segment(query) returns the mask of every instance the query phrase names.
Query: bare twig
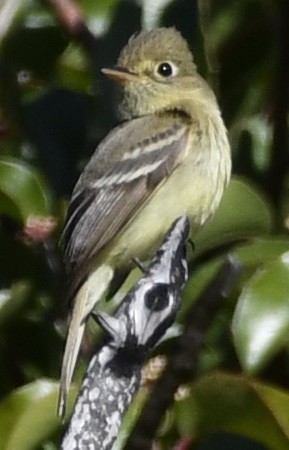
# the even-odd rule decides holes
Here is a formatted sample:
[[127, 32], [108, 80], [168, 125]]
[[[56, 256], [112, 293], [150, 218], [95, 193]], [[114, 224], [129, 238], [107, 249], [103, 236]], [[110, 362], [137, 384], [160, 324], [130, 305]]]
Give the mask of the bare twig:
[[62, 24], [67, 31], [73, 36], [77, 38], [85, 23], [82, 13], [78, 5], [71, 0], [44, 0], [54, 11], [56, 16]]

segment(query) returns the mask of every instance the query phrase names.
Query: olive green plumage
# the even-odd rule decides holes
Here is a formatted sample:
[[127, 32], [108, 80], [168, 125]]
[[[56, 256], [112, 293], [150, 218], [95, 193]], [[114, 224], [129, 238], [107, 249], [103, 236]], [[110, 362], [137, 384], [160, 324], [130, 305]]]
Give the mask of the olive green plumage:
[[134, 256], [144, 260], [153, 254], [174, 219], [183, 214], [188, 214], [194, 232], [212, 215], [218, 206], [231, 174], [231, 160], [227, 134], [215, 96], [203, 78], [197, 73], [193, 58], [186, 42], [175, 28], [161, 28], [133, 36], [120, 54], [116, 68], [102, 70], [104, 74], [114, 79], [120, 84], [121, 96], [119, 111], [121, 119], [126, 121], [111, 131], [98, 147], [82, 173], [73, 191], [62, 240], [65, 260], [70, 281], [68, 295], [74, 299], [61, 377], [60, 414], [64, 415], [66, 398], [81, 342], [87, 316], [109, 287], [123, 279], [130, 269]]

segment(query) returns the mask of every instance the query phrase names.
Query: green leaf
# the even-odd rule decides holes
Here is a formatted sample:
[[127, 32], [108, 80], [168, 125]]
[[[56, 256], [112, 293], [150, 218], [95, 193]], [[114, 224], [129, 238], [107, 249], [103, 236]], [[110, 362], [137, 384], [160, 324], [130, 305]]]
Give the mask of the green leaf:
[[[289, 250], [289, 239], [274, 237], [268, 237], [264, 238], [255, 238], [244, 244], [239, 244], [234, 246], [230, 249], [230, 253], [234, 255], [242, 264], [244, 268], [240, 278], [241, 287], [253, 274], [259, 266], [274, 260], [283, 253]], [[182, 307], [177, 319], [181, 322], [185, 319], [186, 315], [190, 310], [197, 297], [198, 297], [215, 275], [227, 256], [227, 251], [216, 258], [212, 258], [201, 265], [194, 269], [194, 260], [192, 263], [193, 271], [186, 284], [182, 298]]]
[[193, 385], [189, 397], [176, 404], [176, 418], [181, 435], [192, 436], [196, 434], [201, 437], [216, 432], [225, 432], [239, 434], [260, 442], [272, 450], [285, 450], [289, 448], [289, 396], [288, 392], [273, 388], [264, 384], [254, 382], [243, 377], [220, 373], [204, 377]]
[[42, 179], [34, 169], [24, 163], [11, 158], [12, 159], [0, 159], [0, 212], [8, 214], [15, 219], [26, 223], [27, 219], [32, 216], [45, 216], [49, 215], [49, 201], [46, 188], [45, 187]]
[[[113, 19], [115, 11], [117, 7], [120, 2], [119, 0], [113, 0], [99, 1], [97, 2], [93, 0], [82, 0], [81, 5], [83, 11], [87, 18], [87, 23], [89, 24], [89, 28], [96, 36], [100, 34], [108, 26], [110, 21]], [[102, 22], [109, 22], [106, 24]]]
[[255, 273], [244, 286], [238, 302], [233, 321], [233, 333], [236, 350], [243, 368], [248, 372], [255, 374], [263, 368], [278, 351], [283, 348], [288, 341], [289, 329], [289, 251], [277, 259]]
[[234, 178], [225, 192], [219, 208], [211, 221], [206, 224], [196, 235], [193, 239], [196, 246], [196, 254], [213, 247], [224, 243], [230, 240], [235, 240], [269, 232], [271, 231], [273, 221], [271, 208], [268, 202], [258, 190], [246, 181]]
[[[25, 386], [14, 391], [1, 402], [0, 407], [0, 448], [4, 450], [30, 450], [38, 445], [60, 427], [60, 421], [56, 414], [59, 384], [53, 381], [42, 379]], [[71, 409], [71, 400], [70, 403], [70, 411]]]
[[27, 281], [22, 280], [16, 283], [9, 289], [4, 289], [0, 290], [0, 327], [9, 321], [9, 319], [14, 317], [21, 312], [24, 306], [29, 302], [31, 294], [32, 289], [31, 284]]
[[61, 85], [74, 90], [87, 92], [91, 89], [92, 81], [92, 77], [90, 71], [89, 65], [84, 53], [82, 52], [80, 47], [74, 43], [71, 43], [63, 53], [59, 59], [57, 66], [57, 74], [58, 80]]
[[[263, 171], [267, 170], [270, 162], [270, 152], [272, 145], [272, 125], [265, 116], [259, 113], [245, 116], [241, 114], [239, 120], [236, 120], [230, 131], [230, 138], [236, 146], [244, 134], [245, 131], [250, 137], [251, 142], [250, 145], [255, 166], [257, 167], [259, 171]], [[248, 91], [248, 97], [251, 93], [251, 101], [253, 97], [251, 91]], [[255, 90], [253, 86], [251, 90]]]
[[0, 404], [0, 424], [1, 429], [0, 442], [0, 447], [4, 450], [12, 450], [16, 449], [20, 450], [31, 449], [43, 439], [49, 435], [59, 424], [56, 414], [51, 412], [56, 410], [56, 406], [55, 402], [58, 389], [58, 383], [45, 380], [39, 380], [13, 392]]
[[11, 2], [11, 0], [3, 0], [1, 5], [0, 16], [0, 21], [1, 25], [0, 30], [0, 46], [5, 36], [8, 32], [19, 12], [23, 6], [23, 2], [20, 0], [14, 0], [14, 2]]
[[242, 263], [245, 267], [252, 267], [255, 269], [259, 266], [267, 263], [274, 260], [278, 257], [283, 253], [289, 250], [289, 239], [284, 237], [270, 237], [261, 238], [257, 238], [252, 240], [248, 243], [237, 245], [233, 247], [232, 252]]

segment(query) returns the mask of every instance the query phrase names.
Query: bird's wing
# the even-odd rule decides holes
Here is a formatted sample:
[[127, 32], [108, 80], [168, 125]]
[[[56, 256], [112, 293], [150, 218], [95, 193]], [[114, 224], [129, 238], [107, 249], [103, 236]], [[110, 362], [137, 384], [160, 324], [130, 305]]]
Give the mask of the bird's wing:
[[[172, 116], [156, 117], [147, 116], [129, 122], [112, 131], [99, 147], [81, 176], [74, 190], [68, 211], [67, 219], [62, 238], [64, 249], [65, 261], [70, 272], [69, 297], [76, 295], [73, 309], [62, 367], [59, 409], [59, 414], [64, 415], [67, 393], [71, 380], [84, 328], [84, 320], [94, 306], [95, 296], [91, 302], [85, 280], [89, 271], [89, 265], [87, 261], [91, 261], [101, 249], [117, 235], [137, 210], [141, 208], [144, 202], [153, 191], [185, 158], [188, 146], [189, 126], [186, 120]], [[106, 271], [106, 282], [102, 284], [107, 286], [113, 275], [113, 269], [105, 266], [98, 269]], [[98, 292], [99, 298], [104, 292]]]
[[188, 123], [184, 118], [169, 116], [161, 117], [148, 116], [136, 119], [113, 130], [99, 147], [85, 169], [75, 188], [69, 207], [62, 239], [65, 261], [73, 278], [85, 278], [88, 273], [81, 273], [86, 261], [90, 260], [109, 242], [116, 236], [153, 191], [183, 160], [186, 154], [189, 131]]

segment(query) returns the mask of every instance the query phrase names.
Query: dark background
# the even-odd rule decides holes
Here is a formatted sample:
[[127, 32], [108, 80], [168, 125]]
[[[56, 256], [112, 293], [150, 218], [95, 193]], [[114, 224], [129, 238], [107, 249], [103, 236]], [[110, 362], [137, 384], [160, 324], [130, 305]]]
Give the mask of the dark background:
[[[166, 6], [153, 9], [148, 2], [93, 0], [78, 1], [80, 22], [71, 24], [68, 12], [74, 5], [67, 1], [64, 12], [56, 8], [53, 1], [6, 2], [0, 10], [0, 127], [0, 427], [0, 447], [7, 450], [56, 449], [62, 431], [55, 414], [67, 311], [63, 289], [63, 272], [58, 242], [70, 193], [81, 169], [99, 142], [117, 122], [114, 110], [113, 84], [101, 75], [100, 68], [113, 65], [120, 50], [130, 35], [144, 27], [175, 26], [189, 42], [200, 71], [214, 86], [228, 128], [232, 151], [234, 179], [215, 218], [194, 238], [196, 251], [190, 255], [191, 275], [185, 293], [179, 323], [183, 324], [198, 294], [214, 275], [230, 249], [242, 261], [244, 268], [230, 295], [206, 337], [206, 344], [199, 358], [198, 376], [191, 380], [168, 413], [156, 439], [157, 448], [282, 450], [289, 447], [288, 341], [289, 331], [289, 251], [288, 161], [289, 3], [285, 0], [166, 1]], [[76, 377], [79, 382], [94, 346], [87, 335]], [[154, 353], [169, 354], [175, 341], [170, 339]], [[142, 396], [135, 403], [136, 410], [142, 406]], [[128, 423], [135, 420], [132, 412]], [[7, 13], [8, 2], [12, 13]]]

